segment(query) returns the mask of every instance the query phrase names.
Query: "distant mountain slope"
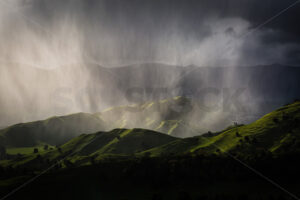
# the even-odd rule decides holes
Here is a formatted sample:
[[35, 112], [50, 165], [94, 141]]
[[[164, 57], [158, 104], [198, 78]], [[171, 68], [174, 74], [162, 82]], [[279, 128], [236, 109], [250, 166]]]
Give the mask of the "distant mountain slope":
[[[195, 111], [193, 114], [197, 112], [198, 116], [196, 120], [191, 119], [192, 115], [191, 114], [192, 107], [194, 107], [193, 103], [190, 98], [178, 97], [157, 101], [152, 101], [144, 103], [138, 105], [128, 106], [113, 107], [104, 111], [104, 112], [95, 114], [105, 121], [108, 126], [107, 129], [122, 128], [140, 128], [153, 130], [161, 132], [166, 134], [175, 136], [180, 137], [185, 137], [190, 136], [191, 132], [180, 125], [180, 121], [184, 121], [188, 123], [197, 121], [198, 122], [202, 119], [200, 110]], [[206, 129], [202, 127], [201, 131], [204, 132]]]
[[[42, 144], [59, 145], [64, 143], [72, 138], [84, 133], [94, 133], [100, 131], [107, 131], [118, 128], [140, 128], [149, 129], [175, 136], [188, 136], [190, 132], [180, 125], [181, 120], [187, 122], [191, 120], [187, 115], [191, 109], [192, 104], [191, 100], [183, 97], [178, 97], [159, 101], [148, 102], [138, 105], [113, 107], [101, 113], [90, 114], [86, 113], [80, 113], [64, 116], [54, 117], [44, 120], [34, 122], [18, 124], [0, 130], [0, 145], [8, 147], [28, 147]], [[201, 119], [199, 116], [197, 120]]]
[[85, 133], [92, 133], [104, 129], [104, 123], [101, 119], [94, 115], [85, 113], [79, 113], [70, 115], [58, 117], [54, 117], [44, 120], [34, 122], [18, 124], [8, 127], [4, 129], [0, 130], [0, 145], [10, 147], [27, 147], [45, 143], [47, 144], [56, 145], [62, 144], [74, 137], [80, 134]]
[[[237, 113], [243, 115], [243, 123], [249, 123], [280, 106], [300, 97], [300, 67], [278, 65], [237, 67], [221, 67], [175, 66], [157, 63], [149, 63], [110, 68], [103, 67], [95, 64], [79, 63], [69, 66], [64, 66], [51, 70], [38, 69], [27, 66], [6, 66], [0, 76], [3, 83], [0, 87], [1, 94], [0, 99], [0, 127], [22, 121], [31, 121], [55, 115], [63, 115], [67, 113], [84, 112], [91, 113], [98, 112], [109, 107], [114, 107], [145, 102], [151, 102], [166, 99], [170, 99], [176, 96], [184, 96], [196, 101], [202, 101], [212, 90], [212, 95], [220, 104], [228, 89], [230, 97], [238, 89], [244, 89], [239, 99], [245, 109], [245, 113]], [[219, 113], [215, 114], [204, 109], [201, 114], [206, 120], [198, 122], [199, 126], [212, 131], [223, 130], [228, 124], [223, 121], [228, 119], [227, 112], [222, 119]], [[7, 89], [7, 85], [12, 86], [14, 92]], [[14, 93], [19, 94], [15, 97]], [[134, 92], [136, 96], [132, 97]]]

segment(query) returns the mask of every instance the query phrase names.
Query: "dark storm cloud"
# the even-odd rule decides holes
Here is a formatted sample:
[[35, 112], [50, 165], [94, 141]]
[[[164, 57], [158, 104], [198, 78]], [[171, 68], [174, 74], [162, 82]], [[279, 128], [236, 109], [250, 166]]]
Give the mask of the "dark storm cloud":
[[[52, 32], [55, 24], [60, 21], [65, 21], [65, 26], [72, 24], [79, 27], [82, 45], [88, 58], [92, 58], [99, 61], [96, 57], [102, 54], [101, 63], [112, 63], [111, 53], [115, 54], [116, 63], [135, 61], [145, 62], [158, 61], [182, 62], [184, 64], [206, 64], [211, 65], [223, 63], [217, 62], [208, 62], [186, 61], [186, 57], [190, 57], [191, 52], [195, 52], [199, 45], [207, 40], [217, 40], [213, 37], [216, 32], [224, 31], [225, 36], [233, 37], [229, 40], [239, 40], [240, 36], [263, 23], [296, 1], [297, 0], [221, 0], [113, 0], [68, 0], [64, 1], [56, 0], [34, 0], [25, 2], [29, 6], [25, 15], [37, 22], [46, 30]], [[270, 62], [280, 62], [297, 64], [288, 55], [297, 55], [300, 43], [300, 26], [297, 26], [297, 21], [300, 17], [300, 2], [246, 38], [243, 38], [241, 50], [244, 54], [239, 56], [239, 63], [229, 61], [229, 64], [258, 64]], [[231, 24], [225, 19], [240, 19], [238, 26], [234, 27], [235, 21]], [[275, 46], [280, 55], [287, 55], [280, 58], [272, 55]], [[261, 57], [260, 51], [270, 53]], [[235, 30], [244, 25], [242, 31]], [[224, 26], [221, 30], [214, 27], [220, 26]], [[222, 58], [221, 60], [230, 60], [233, 58]], [[227, 49], [227, 45], [218, 49]], [[213, 22], [221, 22], [215, 26]], [[210, 53], [207, 57], [215, 57]], [[212, 41], [205, 45], [211, 46]], [[255, 45], [249, 43], [254, 41]], [[37, 29], [41, 28], [34, 25]]]
[[[39, 0], [34, 0], [29, 4], [34, 6], [35, 13], [48, 20], [50, 16], [65, 13], [75, 12], [84, 16], [91, 20], [104, 18], [108, 25], [116, 26], [124, 24], [131, 26], [137, 25], [142, 26], [153, 25], [157, 28], [165, 28], [163, 25], [169, 24], [170, 22], [175, 21], [181, 25], [186, 31], [197, 30], [208, 15], [216, 15], [222, 18], [235, 17], [240, 17], [253, 23], [253, 26], [258, 25], [281, 11], [296, 1], [294, 0], [267, 0], [263, 1], [255, 0], [225, 0], [221, 1], [213, 0], [126, 0], [101, 0], [103, 1], [96, 0], [76, 1], [72, 0], [66, 1], [51, 0], [53, 1]], [[265, 26], [276, 29], [284, 30], [290, 33], [300, 33], [300, 29], [297, 25], [297, 20], [300, 16], [298, 4], [272, 22]]]

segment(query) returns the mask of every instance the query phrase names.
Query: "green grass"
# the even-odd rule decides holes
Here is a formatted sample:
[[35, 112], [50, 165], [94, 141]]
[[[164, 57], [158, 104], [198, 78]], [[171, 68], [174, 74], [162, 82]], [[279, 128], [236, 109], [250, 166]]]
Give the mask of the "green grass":
[[[178, 97], [171, 99], [167, 99], [162, 102], [158, 101], [147, 102], [141, 105], [127, 106], [120, 106], [105, 110], [101, 113], [90, 114], [86, 113], [79, 113], [63, 116], [56, 116], [43, 120], [26, 123], [22, 123], [7, 127], [1, 130], [0, 131], [0, 146], [8, 147], [12, 148], [8, 151], [13, 154], [20, 153], [27, 154], [31, 152], [31, 147], [43, 144], [60, 145], [65, 143], [71, 139], [85, 133], [94, 133], [100, 131], [105, 131], [117, 128], [123, 128], [130, 129], [138, 127], [139, 128], [154, 130], [175, 136], [179, 135], [183, 129], [179, 123], [181, 115], [173, 112], [171, 107], [175, 104], [182, 104], [183, 101], [190, 101], [183, 97]], [[160, 117], [161, 114], [165, 116]]]
[[38, 155], [40, 155], [43, 160], [56, 160], [67, 156], [67, 159], [79, 166], [90, 164], [91, 157], [93, 157], [97, 160], [115, 158], [122, 159], [158, 146], [177, 140], [177, 138], [153, 131], [142, 129], [115, 129], [108, 132], [100, 132], [93, 134], [83, 134], [60, 146], [61, 152], [56, 147], [52, 150], [44, 151], [42, 146], [39, 147], [39, 153], [32, 153], [35, 147], [21, 148], [13, 148], [9, 149], [10, 153], [16, 154], [22, 152], [23, 156], [22, 157], [10, 160], [4, 160], [0, 161], [0, 165], [17, 167], [22, 165], [33, 166]]
[[7, 153], [12, 155], [23, 154], [31, 154], [33, 153], [35, 148], [37, 148], [39, 153], [46, 152], [50, 150], [50, 148], [54, 149], [56, 147], [49, 145], [48, 146], [48, 150], [44, 150], [44, 146], [27, 147], [21, 147], [11, 148], [7, 148], [6, 151]]
[[[181, 139], [165, 134], [154, 131], [142, 129], [117, 129], [107, 132], [99, 132], [92, 134], [83, 134], [74, 138], [60, 146], [61, 152], [56, 149], [49, 151], [44, 151], [41, 145], [39, 148], [39, 153], [43, 159], [47, 159], [51, 160], [58, 159], [71, 153], [73, 154], [68, 159], [79, 165], [85, 165], [90, 164], [92, 156], [96, 159], [123, 158], [130, 156], [143, 156], [147, 154], [151, 156], [158, 156], [170, 154], [177, 155], [189, 153], [199, 154], [214, 154], [218, 149], [222, 152], [227, 152], [242, 147], [239, 151], [252, 151], [256, 149], [261, 149], [275, 153], [286, 151], [286, 149], [294, 151], [299, 151], [300, 141], [300, 102], [295, 102], [272, 112], [264, 116], [260, 119], [248, 125], [228, 128], [214, 136], [199, 136]], [[0, 164], [6, 166], [10, 165], [17, 166], [32, 162], [36, 158], [37, 154], [33, 154], [33, 147], [20, 148], [7, 148], [9, 154], [25, 154], [23, 157], [17, 160], [0, 161]], [[163, 126], [169, 124], [172, 129], [176, 124], [176, 120], [170, 121], [163, 122]], [[258, 141], [254, 143], [254, 138]], [[249, 137], [249, 141], [245, 140]], [[239, 134], [236, 134], [237, 130]]]
[[[54, 117], [44, 120], [26, 123], [17, 124], [4, 129], [0, 130], [0, 145], [7, 147], [21, 148], [28, 147], [38, 146], [42, 144], [60, 145], [66, 142], [72, 138], [84, 133], [93, 133], [104, 128], [104, 122], [97, 116], [92, 114], [82, 113], [78, 113], [76, 114], [68, 115], [66, 116]], [[25, 148], [23, 152], [28, 152]], [[12, 152], [16, 152], [13, 149]]]
[[[220, 134], [216, 136], [211, 138], [207, 138], [210, 142], [206, 143], [206, 147], [210, 146], [212, 150], [216, 150], [218, 148], [224, 151], [228, 151], [235, 147], [239, 144], [239, 140], [244, 138], [247, 136], [250, 138], [256, 138], [259, 142], [259, 146], [266, 149], [270, 150], [279, 149], [283, 142], [282, 140], [289, 135], [291, 131], [294, 132], [295, 137], [299, 138], [300, 128], [299, 124], [295, 124], [295, 120], [300, 119], [300, 102], [296, 102], [268, 114], [264, 116], [260, 119], [248, 125], [243, 126], [225, 131]], [[237, 129], [241, 137], [236, 136]], [[275, 120], [277, 118], [278, 122]]]
[[[300, 123], [295, 122], [300, 118], [300, 102], [295, 102], [279, 109], [264, 116], [260, 119], [248, 125], [233, 127], [227, 129], [215, 136], [211, 137], [198, 136], [193, 138], [177, 140], [165, 145], [148, 150], [154, 157], [168, 152], [176, 154], [181, 153], [189, 153], [198, 152], [215, 153], [217, 149], [224, 152], [227, 152], [235, 148], [241, 144], [240, 140], [245, 140], [246, 136], [251, 140], [254, 138], [258, 140], [258, 143], [252, 146], [274, 152], [278, 150], [283, 146], [289, 144], [297, 138], [299, 139], [300, 133]], [[236, 135], [237, 130], [240, 136]]]

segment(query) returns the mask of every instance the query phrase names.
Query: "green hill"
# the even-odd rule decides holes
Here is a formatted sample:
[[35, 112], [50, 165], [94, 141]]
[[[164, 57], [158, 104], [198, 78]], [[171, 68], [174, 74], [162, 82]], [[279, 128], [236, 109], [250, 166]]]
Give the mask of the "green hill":
[[[12, 159], [2, 161], [2, 164], [16, 166], [25, 166], [35, 168], [40, 165], [41, 160], [49, 162], [62, 159], [66, 157], [68, 161], [72, 162], [73, 164], [80, 165], [90, 163], [91, 158], [96, 159], [101, 159], [105, 157], [117, 157], [130, 156], [177, 140], [179, 139], [162, 133], [149, 130], [139, 129], [115, 129], [108, 132], [99, 132], [92, 134], [83, 134], [54, 149], [51, 149], [25, 155], [12, 157]], [[48, 162], [42, 162], [42, 164], [46, 166]]]
[[114, 154], [129, 155], [147, 150], [170, 142], [178, 139], [164, 134], [153, 131], [141, 129], [116, 129], [109, 132], [100, 132], [95, 134], [89, 135], [83, 135], [70, 141], [62, 146], [62, 150], [65, 151], [71, 150], [76, 152], [77, 155], [84, 156], [89, 155], [110, 154]]
[[179, 153], [215, 153], [216, 151], [225, 152], [255, 153], [260, 152], [272, 152], [277, 153], [289, 151], [300, 151], [300, 101], [293, 102], [295, 103], [287, 105], [264, 116], [258, 120], [248, 125], [232, 127], [214, 136], [204, 135], [206, 136], [196, 136], [196, 137], [179, 140], [173, 142], [150, 150], [148, 152], [154, 155], [166, 154], [166, 152]]
[[[193, 115], [194, 116], [190, 115], [192, 109], [196, 107], [192, 101], [188, 98], [179, 96], [174, 98], [157, 101], [147, 102], [139, 105], [125, 106], [114, 107], [107, 109], [100, 113], [96, 114], [108, 124], [107, 130], [118, 128], [128, 128], [126, 129], [139, 128], [152, 130], [178, 137], [187, 137], [194, 135], [190, 130], [185, 128], [181, 126], [180, 122], [184, 122], [189, 124], [191, 126], [196, 126], [198, 122], [203, 118], [202, 111], [198, 110], [194, 110]], [[197, 130], [204, 132], [207, 130], [203, 127], [197, 127]], [[198, 120], [192, 120], [191, 117], [196, 117], [194, 118]]]
[[104, 129], [104, 123], [101, 119], [94, 115], [85, 113], [79, 113], [66, 116], [56, 117], [52, 117], [48, 119], [34, 122], [18, 124], [8, 127], [4, 129], [0, 130], [0, 145], [7, 147], [29, 147], [36, 146], [44, 144], [57, 145], [62, 144], [74, 137], [75, 137], [83, 133], [92, 133]]
[[[73, 165], [77, 166], [89, 164], [98, 160], [117, 157], [124, 158], [149, 156], [154, 157], [167, 155], [200, 154], [215, 154], [230, 153], [234, 155], [257, 155], [269, 153], [278, 154], [292, 152], [300, 152], [300, 102], [298, 101], [271, 112], [260, 119], [248, 125], [232, 126], [221, 132], [208, 134], [187, 138], [178, 138], [154, 131], [142, 129], [117, 129], [107, 132], [102, 131], [92, 134], [83, 134], [74, 138], [57, 148], [47, 150], [20, 156], [14, 156], [7, 160], [0, 161], [2, 164], [15, 166], [20, 165], [29, 165], [33, 167], [37, 166], [36, 163], [42, 163], [47, 166], [47, 162], [51, 162], [66, 158], [67, 162], [65, 165]], [[182, 128], [188, 126], [179, 122]], [[196, 129], [188, 128], [196, 134]]]
[[[142, 128], [157, 131], [171, 135], [178, 136], [185, 132], [188, 136], [189, 131], [180, 126], [179, 122], [185, 119], [186, 112], [191, 105], [188, 99], [181, 97], [175, 97], [177, 98], [153, 102], [149, 102], [139, 105], [114, 107], [103, 112], [94, 114], [80, 113], [64, 116], [54, 117], [44, 120], [13, 125], [0, 130], [0, 145], [11, 148], [21, 147], [20, 148], [37, 146], [45, 144], [54, 145], [60, 145], [71, 139], [84, 133], [94, 133], [100, 131], [105, 131], [120, 128], [125, 128], [129, 129], [136, 128]], [[175, 106], [182, 106], [181, 110], [175, 111]]]

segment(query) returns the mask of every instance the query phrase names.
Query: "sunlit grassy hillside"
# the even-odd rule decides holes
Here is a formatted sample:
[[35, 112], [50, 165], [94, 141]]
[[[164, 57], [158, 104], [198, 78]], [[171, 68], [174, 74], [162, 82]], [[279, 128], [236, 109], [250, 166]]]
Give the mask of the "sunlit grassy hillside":
[[[183, 139], [170, 136], [166, 134], [144, 129], [117, 129], [107, 132], [99, 132], [92, 134], [83, 134], [58, 147], [38, 152], [11, 158], [11, 159], [0, 161], [7, 166], [9, 165], [18, 166], [27, 165], [33, 167], [37, 165], [45, 165], [54, 161], [63, 160], [63, 166], [77, 166], [91, 164], [101, 159], [141, 157], [148, 156], [154, 157], [158, 156], [191, 154], [196, 155], [207, 154], [205, 155], [228, 153], [235, 155], [251, 155], [271, 153], [277, 154], [300, 151], [300, 125], [299, 121], [300, 117], [300, 102], [298, 101], [271, 112], [260, 119], [248, 125], [233, 126], [217, 134], [212, 133]], [[12, 149], [7, 152], [12, 154]]]

